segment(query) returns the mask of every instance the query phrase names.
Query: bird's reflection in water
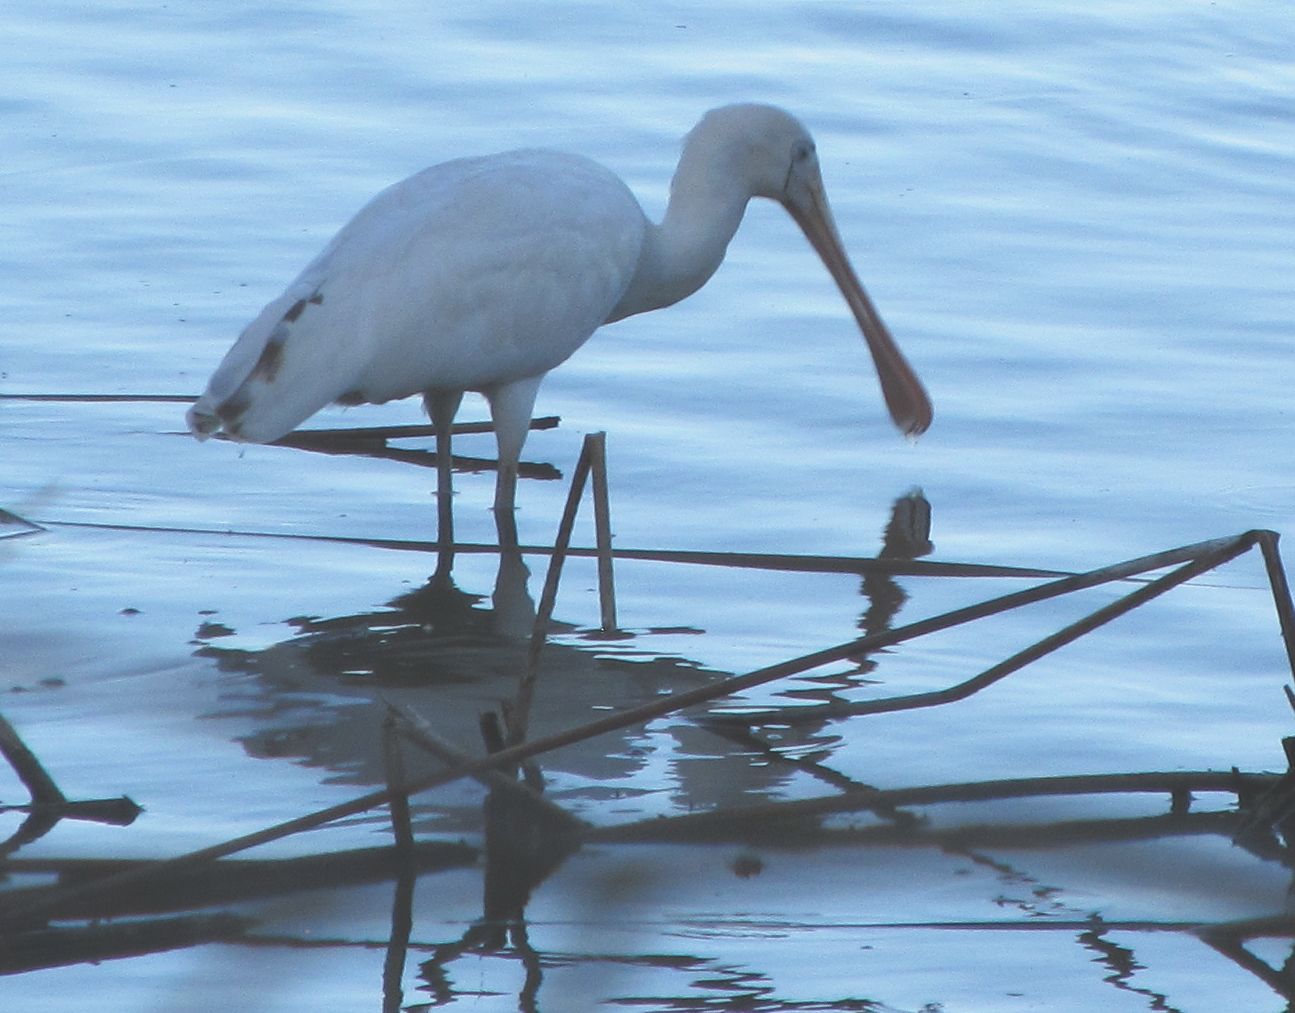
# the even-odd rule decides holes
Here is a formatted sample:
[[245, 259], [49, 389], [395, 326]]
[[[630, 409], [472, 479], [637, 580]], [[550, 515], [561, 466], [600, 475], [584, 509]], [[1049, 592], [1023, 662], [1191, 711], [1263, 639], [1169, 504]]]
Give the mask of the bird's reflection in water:
[[[488, 609], [483, 596], [465, 592], [454, 583], [449, 567], [453, 560], [452, 554], [439, 553], [436, 573], [422, 586], [394, 597], [383, 611], [299, 624], [303, 633], [318, 633], [330, 630], [350, 630], [355, 637], [334, 642], [321, 637], [318, 646], [326, 652], [329, 647], [348, 648], [357, 654], [358, 669], [339, 668], [320, 656], [324, 672], [363, 672], [365, 655], [376, 661], [370, 672], [381, 685], [418, 683], [424, 665], [435, 671], [439, 660], [454, 663], [453, 647], [469, 643], [507, 655], [509, 646], [523, 643], [533, 633], [536, 607], [528, 589], [530, 571], [518, 550], [501, 550]], [[440, 648], [450, 648], [450, 657], [441, 657]], [[402, 650], [387, 650], [394, 644], [399, 644]]]
[[[385, 707], [371, 705], [379, 698], [412, 708], [434, 724], [439, 734], [469, 753], [481, 752], [480, 715], [506, 708], [517, 692], [535, 616], [526, 561], [516, 551], [501, 554], [490, 599], [462, 590], [443, 572], [378, 608], [346, 616], [292, 619], [298, 635], [260, 650], [239, 650], [226, 638], [210, 638], [200, 650], [225, 671], [254, 677], [232, 683], [222, 714], [253, 719], [253, 729], [240, 739], [251, 755], [297, 759], [359, 785], [383, 783], [381, 728]], [[533, 739], [572, 726], [612, 708], [625, 708], [727, 676], [685, 657], [647, 654], [641, 637], [613, 645], [571, 637], [549, 642], [542, 653], [530, 725]], [[680, 805], [710, 806], [775, 791], [791, 774], [779, 765], [757, 764], [706, 729], [680, 719], [669, 726], [667, 741], [678, 751], [670, 766], [677, 780], [669, 789]], [[599, 797], [609, 791], [631, 797], [643, 791], [640, 785], [618, 784], [649, 761], [641, 731], [630, 730], [613, 742], [607, 736], [565, 748], [544, 761], [555, 769], [580, 776], [586, 797]], [[879, 555], [893, 560], [929, 553], [930, 507], [916, 490], [895, 501]], [[867, 604], [857, 625], [868, 634], [888, 628], [905, 603], [906, 593], [890, 575], [868, 572], [861, 581]], [[874, 660], [860, 655], [853, 672], [802, 676], [782, 692], [790, 698], [825, 701], [859, 685], [860, 674], [872, 671]], [[836, 738], [808, 725], [787, 732], [788, 743], [805, 748], [829, 748]]]
[[[684, 725], [675, 730], [683, 757], [675, 762], [682, 781], [696, 786], [687, 803], [693, 807], [720, 806], [732, 800], [725, 785], [712, 777], [688, 777], [693, 769], [700, 773], [722, 756], [718, 735], [732, 746], [763, 753], [780, 761], [769, 765], [752, 765], [746, 755], [747, 772], [726, 770], [726, 774], [737, 777], [744, 790], [771, 791], [783, 783], [789, 770], [797, 767], [836, 784], [837, 777], [821, 763], [841, 740], [829, 722], [803, 722], [760, 736], [737, 725], [700, 727]], [[934, 547], [930, 539], [931, 507], [920, 489], [913, 489], [894, 500], [877, 557], [886, 560], [911, 560], [930, 553]], [[852, 669], [824, 674], [802, 673], [792, 684], [780, 688], [780, 695], [799, 704], [828, 703], [866, 682], [878, 663], [867, 653], [848, 656]], [[868, 570], [862, 575], [860, 590], [867, 604], [856, 625], [864, 636], [889, 630], [909, 597], [892, 575], [882, 570]], [[765, 770], [769, 783], [757, 787], [751, 783], [754, 773]], [[711, 785], [720, 789], [712, 795], [699, 794]]]
[[577, 847], [569, 823], [554, 820], [552, 816], [499, 789], [491, 789], [485, 803], [485, 859], [482, 915], [457, 939], [436, 945], [431, 956], [418, 966], [424, 989], [440, 1004], [450, 1002], [456, 995], [451, 972], [454, 961], [467, 954], [509, 954], [516, 958], [524, 970], [524, 982], [519, 994], [519, 1009], [533, 1009], [543, 979], [542, 958], [530, 942], [524, 912], [534, 889], [546, 880]]
[[[535, 617], [527, 564], [518, 551], [501, 553], [490, 598], [458, 588], [444, 565], [423, 585], [392, 598], [385, 606], [341, 617], [293, 619], [297, 635], [262, 650], [239, 650], [209, 639], [200, 650], [226, 672], [252, 678], [232, 680], [227, 717], [252, 718], [253, 729], [239, 738], [251, 755], [294, 759], [329, 770], [334, 780], [376, 785], [384, 781], [383, 701], [411, 708], [434, 726], [437, 734], [472, 756], [482, 752], [482, 715], [505, 712], [519, 687]], [[687, 808], [724, 806], [774, 794], [792, 777], [830, 752], [837, 737], [821, 727], [788, 728], [776, 745], [780, 762], [752, 763], [751, 745], [680, 718], [648, 737], [639, 728], [570, 746], [543, 758], [557, 801], [576, 814], [613, 796], [626, 819], [661, 807], [641, 797], [668, 792], [671, 804]], [[458, 939], [442, 943], [420, 967], [424, 987], [440, 1003], [454, 995], [449, 968], [463, 954], [489, 952], [520, 961], [526, 974], [523, 1002], [540, 987], [540, 961], [527, 940], [524, 912], [531, 893], [571, 852], [570, 825], [554, 824], [552, 815], [493, 787], [483, 798], [477, 785], [459, 782], [414, 803], [416, 831], [441, 834], [484, 833], [486, 858], [482, 916]], [[645, 657], [641, 642], [610, 644], [567, 637], [549, 641], [540, 657], [538, 688], [531, 708], [530, 733], [533, 739], [571, 727], [611, 709], [625, 708], [727, 676], [677, 656]], [[878, 555], [888, 559], [910, 559], [930, 552], [930, 507], [916, 490], [895, 501]], [[890, 627], [907, 597], [891, 575], [868, 571], [860, 586], [867, 603], [857, 625], [868, 634]], [[872, 658], [859, 656], [851, 673], [798, 679], [787, 695], [831, 699], [873, 668]], [[632, 778], [662, 749], [670, 751], [671, 782], [646, 786]], [[439, 762], [406, 748], [406, 775], [414, 780], [441, 768]], [[392, 1008], [399, 1008], [398, 984], [405, 954], [393, 952]], [[412, 875], [397, 890], [412, 896]]]
[[[890, 519], [885, 529], [879, 559], [914, 560], [929, 554], [934, 548], [931, 538], [931, 507], [920, 489], [914, 489], [894, 501]], [[890, 629], [908, 597], [907, 592], [886, 572], [874, 572], [863, 574], [861, 592], [869, 605], [857, 624], [863, 636], [882, 633]], [[865, 654], [854, 657], [861, 673], [875, 669], [875, 662]]]
[[[535, 607], [528, 589], [529, 569], [518, 552], [500, 556], [491, 598], [465, 591], [442, 574], [390, 600], [385, 606], [342, 617], [292, 619], [297, 635], [259, 650], [236, 648], [236, 634], [208, 638], [199, 650], [225, 672], [251, 678], [231, 679], [220, 710], [211, 717], [251, 721], [253, 728], [238, 738], [253, 756], [293, 759], [329, 770], [335, 779], [358, 784], [380, 784], [384, 780], [381, 730], [386, 701], [412, 709], [434, 725], [438, 734], [466, 753], [481, 753], [480, 718], [506, 708], [516, 696], [526, 665]], [[537, 691], [529, 713], [532, 738], [570, 727], [613, 708], [633, 706], [666, 694], [696, 687], [715, 676], [687, 659], [608, 653], [606, 644], [574, 638], [549, 643], [540, 656]], [[569, 746], [545, 761], [592, 783], [621, 783], [647, 762], [635, 730], [617, 739], [606, 737]], [[460, 833], [479, 825], [479, 791], [457, 784], [420, 803], [423, 820], [434, 818], [438, 831]], [[411, 778], [439, 768], [435, 760], [410, 757]], [[572, 627], [553, 622], [556, 632], [571, 631]], [[637, 789], [612, 789], [631, 796]]]

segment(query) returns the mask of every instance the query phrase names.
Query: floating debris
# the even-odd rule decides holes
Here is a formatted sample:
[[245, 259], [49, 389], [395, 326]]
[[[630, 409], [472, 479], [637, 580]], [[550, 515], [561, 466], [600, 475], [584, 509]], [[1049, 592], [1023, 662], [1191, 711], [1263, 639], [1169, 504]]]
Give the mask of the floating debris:
[[25, 519], [0, 507], [0, 539], [37, 533], [46, 530], [40, 525]]

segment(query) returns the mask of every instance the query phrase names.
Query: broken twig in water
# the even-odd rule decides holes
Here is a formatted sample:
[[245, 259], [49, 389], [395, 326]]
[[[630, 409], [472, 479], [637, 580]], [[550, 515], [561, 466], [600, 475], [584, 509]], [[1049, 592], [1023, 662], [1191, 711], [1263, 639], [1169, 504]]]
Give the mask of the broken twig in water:
[[[605, 433], [586, 435], [573, 475], [553, 546], [529, 644], [526, 667], [522, 675], [516, 700], [509, 718], [509, 744], [520, 743], [525, 737], [540, 654], [546, 642], [562, 571], [569, 549], [580, 500], [590, 473], [604, 472], [601, 494], [595, 479], [595, 510], [602, 518], [598, 526], [598, 549], [601, 611], [604, 631], [611, 632], [615, 627], [614, 590], [611, 583], [612, 565], [605, 476]], [[600, 494], [604, 501], [600, 509], [598, 503]]]
[[[328, 442], [384, 442], [395, 439], [435, 438], [435, 427], [429, 424], [410, 424], [385, 426], [317, 428], [295, 430], [275, 441], [273, 445], [290, 446]], [[451, 435], [484, 434], [494, 432], [494, 424], [488, 421], [453, 423]], [[561, 423], [558, 416], [544, 416], [531, 419], [530, 426], [531, 431], [553, 429]]]
[[191, 395], [156, 394], [63, 393], [0, 393], [0, 400], [40, 402], [93, 403], [192, 403], [198, 400], [197, 396]]
[[[1261, 789], [1277, 781], [1275, 775], [1241, 775], [1231, 771], [1174, 771], [1033, 777], [888, 789], [852, 790], [834, 795], [650, 819], [589, 830], [583, 839], [598, 842], [712, 839], [740, 839], [748, 831], [766, 829], [777, 823], [790, 823], [846, 813], [922, 805], [984, 802], [1012, 798], [1118, 794], [1165, 794], [1171, 798], [1183, 792], [1236, 794]], [[1236, 813], [1229, 813], [1235, 823]]]
[[0, 974], [11, 975], [34, 970], [89, 963], [98, 964], [105, 961], [192, 947], [205, 943], [227, 941], [241, 935], [254, 924], [252, 919], [228, 913], [217, 913], [105, 924], [91, 924], [72, 927], [54, 927], [35, 930], [7, 939], [0, 951]]
[[115, 799], [83, 800], [68, 800], [31, 750], [27, 747], [11, 724], [0, 713], [0, 751], [29, 792], [31, 800], [28, 804], [0, 805], [0, 812], [21, 812], [27, 814], [27, 818], [14, 834], [0, 844], [0, 855], [11, 853], [49, 832], [63, 818], [122, 826], [131, 825], [142, 811], [138, 805], [125, 796]]
[[605, 446], [605, 433], [597, 432], [586, 437], [586, 446], [591, 456], [591, 483], [593, 499], [599, 582], [600, 608], [602, 632], [609, 636], [617, 631], [616, 604], [615, 600], [608, 479]]
[[[66, 917], [108, 917], [116, 915], [165, 912], [242, 902], [323, 888], [383, 882], [392, 878], [411, 861], [419, 872], [438, 872], [474, 866], [480, 859], [480, 849], [461, 842], [425, 841], [415, 843], [413, 856], [403, 856], [390, 845], [311, 854], [293, 858], [237, 859], [212, 867], [190, 867], [161, 876], [148, 875], [157, 862], [145, 859], [8, 858], [5, 863], [6, 872], [27, 876], [58, 877], [59, 885], [19, 886], [3, 894], [5, 904], [39, 906], [57, 897]], [[69, 901], [69, 888], [88, 883], [96, 886], [124, 874], [132, 874], [133, 884], [122, 892], [95, 890], [83, 894], [82, 902]]]
[[384, 772], [387, 784], [392, 793], [392, 799], [388, 807], [396, 849], [403, 861], [413, 852], [414, 842], [408, 797], [404, 792], [406, 781], [405, 767], [394, 715], [389, 714], [382, 727], [383, 760]]
[[11, 724], [0, 713], [0, 751], [29, 792], [33, 804], [53, 807], [64, 806], [68, 800], [40, 762], [22, 740]]
[[1289, 584], [1279, 553], [1278, 544], [1279, 537], [1276, 532], [1261, 529], [1254, 533], [1262, 553], [1289, 665], [1295, 676], [1295, 605], [1292, 600]]
[[82, 800], [70, 800], [54, 803], [38, 803], [7, 805], [0, 804], [0, 812], [21, 812], [44, 817], [51, 817], [120, 826], [130, 826], [144, 810], [126, 795], [115, 798]]
[[1198, 557], [1135, 590], [969, 679], [944, 689], [877, 700], [832, 703], [813, 706], [795, 706], [735, 714], [711, 715], [706, 721], [718, 723], [765, 724], [794, 724], [867, 714], [886, 713], [942, 705], [967, 698], [1016, 671], [1175, 587], [1247, 551], [1255, 543], [1242, 537], [1221, 545], [1212, 545]]
[[[536, 740], [519, 743], [436, 774], [417, 779], [403, 794], [425, 791], [491, 769], [512, 767], [532, 757], [604, 734], [634, 726], [835, 661], [961, 625], [1015, 606], [1036, 602], [1189, 561], [1210, 560], [1214, 566], [1271, 537], [1276, 561], [1275, 534], [1251, 531], [1241, 535], [1212, 540], [1149, 555], [1067, 577], [899, 627], [885, 630], [711, 684], [660, 698]], [[13, 905], [0, 913], [0, 924], [11, 924], [39, 916], [52, 916], [68, 905], [105, 891], [118, 890], [152, 878], [175, 873], [389, 803], [394, 793], [386, 788], [166, 861], [53, 892], [35, 903]], [[1181, 570], [1166, 576], [1179, 582], [1190, 577]], [[1280, 588], [1273, 589], [1282, 608]]]
[[[411, 709], [388, 702], [387, 707], [399, 720], [399, 730], [414, 743], [448, 765], [461, 765], [473, 761], [472, 757], [448, 743], [436, 733], [429, 723]], [[523, 782], [510, 777], [498, 770], [492, 769], [473, 775], [484, 786], [511, 794], [560, 823], [575, 827], [584, 827], [585, 823]]]
[[[613, 559], [806, 573], [834, 573], [868, 575], [1030, 579], [1074, 576], [1072, 572], [998, 565], [868, 557], [617, 548], [610, 551]], [[401, 551], [439, 552], [436, 541], [256, 531], [244, 529], [222, 529], [50, 520], [40, 522], [50, 527], [161, 534], [178, 534], [236, 538], [279, 539], [360, 546]], [[456, 554], [491, 554], [499, 552], [499, 545], [476, 543], [455, 543]], [[527, 545], [517, 547], [521, 555], [553, 555], [553, 546]], [[587, 558], [598, 556], [600, 549], [570, 546], [564, 551], [567, 556]]]
[[0, 508], [0, 539], [10, 537], [16, 537], [38, 533], [45, 530], [42, 526], [17, 515], [7, 510]]

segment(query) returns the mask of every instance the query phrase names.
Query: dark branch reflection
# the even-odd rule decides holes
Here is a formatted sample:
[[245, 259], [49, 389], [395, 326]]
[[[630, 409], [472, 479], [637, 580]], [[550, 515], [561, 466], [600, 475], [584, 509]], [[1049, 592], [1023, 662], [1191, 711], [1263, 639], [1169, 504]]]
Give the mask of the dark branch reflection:
[[[515, 694], [535, 616], [528, 565], [518, 551], [503, 551], [489, 596], [464, 590], [440, 572], [381, 607], [345, 616], [293, 618], [296, 636], [256, 651], [229, 645], [229, 635], [207, 636], [198, 652], [227, 672], [254, 676], [255, 682], [239, 681], [215, 717], [254, 717], [261, 727], [240, 738], [249, 755], [301, 761], [358, 784], [382, 784], [380, 708], [354, 705], [384, 699], [422, 711], [445, 737], [467, 751], [479, 750], [478, 719], [482, 712], [498, 712]], [[531, 734], [533, 738], [571, 725], [579, 716], [683, 691], [732, 673], [713, 671], [686, 657], [610, 651], [602, 640], [571, 637], [548, 643], [541, 657]], [[752, 764], [712, 731], [678, 722], [669, 729], [677, 749], [675, 798], [686, 807], [712, 807], [775, 791], [792, 775], [783, 764]], [[614, 746], [603, 739], [562, 750], [550, 762], [560, 769], [597, 781], [623, 780], [649, 761], [632, 729]], [[897, 499], [879, 551], [891, 559], [929, 552], [929, 505], [913, 491]], [[871, 631], [895, 620], [906, 594], [890, 575], [867, 575], [860, 586], [867, 602], [858, 625]], [[826, 701], [857, 685], [857, 675], [804, 676], [785, 692], [798, 700]], [[838, 736], [807, 725], [789, 734], [779, 747], [828, 754]], [[458, 830], [469, 817], [444, 813]], [[871, 668], [872, 659], [859, 658], [857, 664]], [[558, 632], [573, 628], [554, 623]]]
[[[943, 804], [1061, 794], [1045, 777], [881, 791], [834, 766], [843, 725], [826, 719], [778, 729], [714, 725], [675, 714], [644, 729], [641, 724], [542, 756], [546, 766], [478, 774], [486, 791], [462, 781], [408, 807], [389, 805], [394, 846], [300, 859], [224, 862], [57, 909], [61, 918], [88, 920], [68, 930], [36, 918], [0, 943], [0, 973], [229, 939], [257, 940], [253, 917], [268, 898], [310, 892], [337, 906], [325, 914], [341, 925], [344, 890], [379, 885], [387, 921], [376, 940], [280, 938], [272, 945], [385, 946], [380, 983], [384, 1011], [414, 1010], [449, 1004], [472, 995], [461, 961], [477, 982], [483, 956], [520, 969], [516, 1008], [539, 1011], [547, 977], [566, 964], [670, 968], [690, 979], [680, 995], [616, 995], [621, 1004], [667, 1009], [868, 1010], [877, 1004], [854, 995], [806, 1004], [783, 998], [771, 974], [676, 954], [562, 953], [545, 944], [526, 913], [537, 891], [580, 848], [722, 843], [731, 849], [716, 863], [739, 879], [768, 881], [772, 866], [814, 862], [810, 849], [868, 849], [900, 877], [913, 872], [886, 849], [958, 855], [1010, 885], [994, 902], [1019, 914], [1022, 926], [1065, 932], [1107, 969], [1106, 984], [1170, 1011], [1168, 997], [1136, 982], [1144, 963], [1127, 934], [1149, 926], [1099, 922], [1060, 898], [1061, 892], [987, 849], [1058, 849], [1185, 836], [1231, 838], [1253, 855], [1290, 867], [1291, 778], [1213, 772], [1075, 777], [1074, 795], [1137, 791], [1163, 797], [1166, 811], [1121, 818], [938, 824], [928, 813]], [[446, 565], [420, 586], [352, 615], [292, 618], [293, 635], [268, 647], [240, 648], [237, 631], [208, 619], [198, 629], [198, 652], [231, 678], [213, 719], [236, 719], [252, 729], [237, 738], [251, 756], [294, 760], [324, 770], [334, 782], [399, 785], [511, 742], [535, 616], [526, 557], [515, 549], [501, 551], [490, 590], [463, 591]], [[576, 635], [549, 641], [540, 654], [526, 734], [533, 740], [583, 724], [592, 715], [676, 695], [725, 677], [684, 657], [617, 653], [621, 646]], [[1276, 967], [1257, 958], [1247, 944], [1252, 938], [1295, 936], [1295, 923], [1280, 918], [1262, 925], [1150, 925], [1154, 930], [1199, 931], [1209, 945], [1289, 999], [1291, 957]], [[480, 914], [419, 938], [418, 883], [480, 862]], [[887, 560], [915, 560], [931, 551], [929, 503], [916, 490], [896, 500], [877, 555]], [[42, 898], [56, 898], [61, 885], [112, 874], [112, 862], [28, 862], [15, 856], [5, 864], [12, 875], [56, 874], [61, 882], [8, 890], [3, 898], [39, 910]], [[864, 568], [858, 630], [871, 636], [900, 626], [908, 594], [891, 574]], [[846, 672], [796, 678], [787, 697], [833, 701], [875, 672], [877, 658], [860, 652]], [[31, 823], [8, 843], [14, 852], [58, 823], [43, 806], [74, 806], [32, 772]], [[1193, 792], [1234, 794], [1246, 816], [1230, 810], [1193, 811]], [[829, 796], [787, 799], [786, 785], [807, 776], [834, 790]], [[632, 777], [665, 756], [670, 774], [641, 788]], [[479, 835], [483, 847], [416, 839], [415, 835]], [[608, 925], [617, 919], [614, 897], [588, 896]], [[593, 829], [580, 819], [611, 808], [617, 825]], [[390, 717], [413, 714], [434, 732], [420, 741], [411, 724]], [[131, 925], [103, 927], [92, 920], [130, 915]], [[236, 915], [193, 913], [215, 905], [238, 906]], [[410, 973], [425, 1001], [407, 1002]], [[380, 814], [369, 814], [369, 827], [384, 834]]]

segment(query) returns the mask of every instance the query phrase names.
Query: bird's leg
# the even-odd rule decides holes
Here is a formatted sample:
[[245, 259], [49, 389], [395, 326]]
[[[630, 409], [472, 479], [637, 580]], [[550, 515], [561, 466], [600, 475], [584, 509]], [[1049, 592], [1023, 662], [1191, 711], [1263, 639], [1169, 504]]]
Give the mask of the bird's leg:
[[501, 547], [515, 549], [518, 544], [515, 514], [515, 501], [518, 464], [522, 448], [529, 430], [534, 402], [543, 375], [506, 383], [486, 391], [496, 435], [499, 456], [494, 505], [497, 530]]
[[462, 392], [429, 392], [424, 397], [424, 404], [432, 421], [436, 436], [437, 466], [437, 540], [438, 560], [434, 580], [448, 579], [453, 563], [454, 549], [452, 485], [452, 431], [453, 421], [462, 398]]
[[517, 461], [505, 462], [501, 457], [498, 468], [494, 503], [493, 507], [500, 547], [505, 550], [516, 550], [518, 543], [515, 512], [515, 497], [517, 478]]

